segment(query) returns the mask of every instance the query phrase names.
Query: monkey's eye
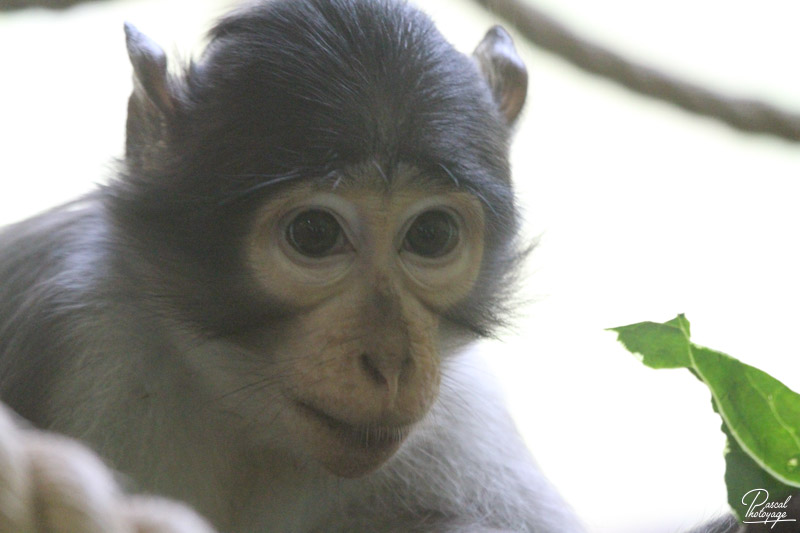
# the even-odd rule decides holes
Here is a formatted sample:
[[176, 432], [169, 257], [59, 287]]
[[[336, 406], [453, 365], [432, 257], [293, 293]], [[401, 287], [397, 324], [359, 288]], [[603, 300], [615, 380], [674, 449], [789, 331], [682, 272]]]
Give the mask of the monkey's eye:
[[326, 211], [318, 209], [309, 209], [298, 214], [287, 226], [285, 236], [288, 243], [302, 255], [313, 258], [320, 258], [340, 251], [344, 244], [345, 240], [342, 229], [335, 217]]
[[404, 249], [419, 256], [427, 258], [438, 258], [444, 256], [454, 249], [459, 240], [458, 225], [451, 214], [442, 210], [430, 210], [419, 215], [413, 222], [406, 233], [403, 244]]

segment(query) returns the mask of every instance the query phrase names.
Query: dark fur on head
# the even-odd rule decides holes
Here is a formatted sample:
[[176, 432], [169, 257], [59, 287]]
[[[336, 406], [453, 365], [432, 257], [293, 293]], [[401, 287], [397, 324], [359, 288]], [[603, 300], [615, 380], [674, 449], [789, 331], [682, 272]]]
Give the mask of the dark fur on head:
[[[432, 178], [476, 194], [484, 204], [488, 229], [482, 278], [470, 300], [451, 313], [451, 319], [477, 334], [488, 335], [500, 321], [505, 288], [519, 256], [515, 242], [517, 219], [509, 174], [508, 153], [510, 130], [475, 62], [455, 50], [441, 35], [427, 16], [403, 3], [384, 0], [287, 0], [254, 4], [223, 19], [210, 33], [210, 44], [201, 59], [170, 83], [171, 107], [146, 100], [138, 90], [131, 98], [124, 176], [106, 188], [106, 199], [125, 233], [141, 237], [139, 250], [163, 266], [180, 262], [179, 273], [189, 261], [205, 282], [197, 300], [180, 305], [203, 326], [218, 331], [243, 327], [270, 306], [254, 300], [247, 317], [233, 309], [249, 309], [241, 303], [253, 299], [251, 287], [232, 288], [227, 280], [241, 278], [241, 264], [225, 262], [240, 245], [255, 208], [278, 188], [296, 180], [320, 180], [368, 163], [390, 181], [400, 164], [411, 165]], [[228, 312], [211, 303], [230, 300]], [[211, 317], [227, 316], [227, 326]]]

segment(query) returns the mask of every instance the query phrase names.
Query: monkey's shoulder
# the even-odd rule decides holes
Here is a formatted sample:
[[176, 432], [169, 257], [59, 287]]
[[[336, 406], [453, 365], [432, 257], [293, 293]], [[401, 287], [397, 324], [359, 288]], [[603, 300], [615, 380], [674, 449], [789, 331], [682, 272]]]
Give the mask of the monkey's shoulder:
[[33, 217], [0, 229], [0, 299], [7, 304], [11, 295], [24, 293], [45, 280], [54, 277], [64, 270], [87, 264], [89, 258], [97, 252], [97, 233], [103, 231], [102, 210], [97, 195], [90, 195], [51, 209]]
[[79, 307], [86, 305], [87, 287], [100, 272], [93, 271], [93, 257], [99, 251], [86, 243], [97, 242], [96, 233], [102, 225], [98, 223], [99, 204], [95, 197], [89, 196], [48, 211], [0, 230], [0, 399], [34, 422], [40, 422], [42, 399], [69, 353], [75, 319], [80, 315]]

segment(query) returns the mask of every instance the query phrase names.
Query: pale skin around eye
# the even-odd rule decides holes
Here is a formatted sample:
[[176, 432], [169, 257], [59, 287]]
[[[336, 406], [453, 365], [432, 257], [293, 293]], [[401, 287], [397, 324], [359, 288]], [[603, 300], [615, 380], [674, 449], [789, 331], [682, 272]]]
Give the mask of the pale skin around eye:
[[[287, 192], [265, 206], [257, 217], [248, 247], [249, 264], [263, 288], [271, 296], [296, 305], [311, 306], [338, 293], [379, 278], [390, 280], [396, 290], [418, 299], [428, 306], [441, 310], [464, 298], [476, 280], [480, 267], [483, 250], [484, 222], [481, 205], [473, 195], [457, 191], [433, 194], [412, 188], [390, 191], [355, 188], [335, 192], [321, 192], [312, 187], [301, 186]], [[298, 216], [320, 211], [331, 217], [339, 226], [340, 236], [329, 252], [314, 257], [303, 253], [286, 238]], [[453, 226], [452, 240], [443, 254], [417, 253], [408, 243], [408, 231], [417, 222], [443, 215]]]

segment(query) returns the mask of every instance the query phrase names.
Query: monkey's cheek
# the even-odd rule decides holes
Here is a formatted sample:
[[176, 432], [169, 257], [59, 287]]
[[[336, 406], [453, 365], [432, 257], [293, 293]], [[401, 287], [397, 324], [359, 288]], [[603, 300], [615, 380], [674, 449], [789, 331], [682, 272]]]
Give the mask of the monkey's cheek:
[[335, 475], [348, 478], [359, 477], [374, 471], [394, 455], [410, 432], [412, 426], [353, 426], [333, 418], [315, 409], [300, 405], [301, 421], [296, 427], [299, 431], [299, 439], [307, 448], [307, 452], [327, 470]]

